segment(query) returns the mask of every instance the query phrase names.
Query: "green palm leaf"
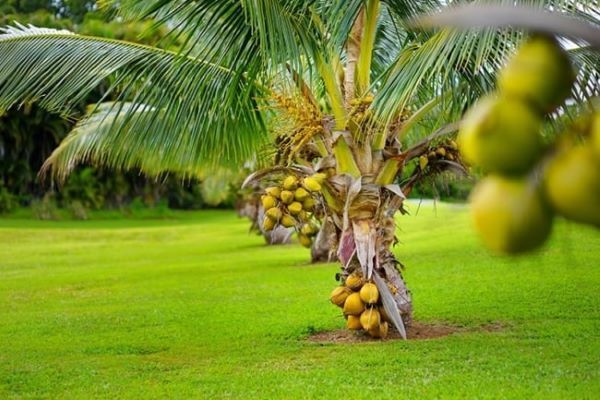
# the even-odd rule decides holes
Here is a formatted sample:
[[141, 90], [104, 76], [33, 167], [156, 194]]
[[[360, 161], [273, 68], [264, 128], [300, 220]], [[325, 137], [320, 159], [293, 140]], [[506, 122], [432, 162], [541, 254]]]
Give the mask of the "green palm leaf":
[[[375, 83], [380, 89], [374, 106], [381, 117], [389, 121], [396, 117], [398, 111], [410, 106], [420, 106], [435, 96], [449, 90], [454, 90], [457, 96], [452, 99], [452, 108], [448, 118], [455, 119], [464, 111], [464, 102], [459, 99], [472, 100], [493, 89], [495, 82], [495, 75], [519, 44], [523, 36], [519, 31], [511, 30], [482, 29], [477, 31], [460, 31], [448, 29], [443, 29], [434, 33], [422, 32], [399, 52], [397, 57]], [[529, 6], [569, 13], [589, 22], [595, 19], [594, 14], [586, 11], [590, 8], [593, 1], [574, 2], [569, 0], [553, 0], [549, 1], [529, 0], [520, 2]], [[597, 64], [590, 63], [591, 59], [579, 58], [579, 66], [587, 70], [597, 69]], [[461, 90], [455, 89], [462, 82], [470, 82]], [[579, 82], [577, 86], [585, 86], [587, 82]], [[591, 95], [588, 90], [585, 95]]]
[[[188, 162], [190, 166], [209, 163], [236, 163], [249, 157], [267, 138], [262, 116], [257, 109], [257, 99], [262, 89], [255, 83], [219, 65], [187, 57], [182, 57], [169, 51], [118, 41], [85, 37], [65, 32], [16, 27], [0, 35], [0, 112], [12, 106], [36, 101], [46, 109], [66, 114], [104, 79], [111, 78], [117, 101], [110, 106], [110, 118], [94, 121], [103, 132], [102, 146], [107, 149], [110, 145], [125, 146], [112, 165], [127, 167], [136, 163], [139, 158], [136, 154], [153, 153], [157, 167], [178, 167]], [[214, 149], [220, 149], [216, 155]]]

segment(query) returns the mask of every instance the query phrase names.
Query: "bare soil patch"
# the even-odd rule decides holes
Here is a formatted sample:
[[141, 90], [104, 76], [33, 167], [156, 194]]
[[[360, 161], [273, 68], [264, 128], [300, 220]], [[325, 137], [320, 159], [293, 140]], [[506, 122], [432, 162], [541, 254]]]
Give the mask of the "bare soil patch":
[[[423, 340], [434, 339], [448, 336], [452, 334], [466, 332], [493, 332], [502, 330], [504, 328], [502, 324], [498, 323], [492, 323], [473, 328], [468, 328], [442, 324], [432, 323], [431, 324], [414, 321], [407, 330], [407, 340]], [[363, 332], [357, 332], [344, 329], [339, 330], [319, 332], [309, 336], [308, 340], [312, 342], [321, 343], [351, 343], [377, 341], [381, 341], [381, 339], [373, 338]], [[388, 336], [384, 341], [395, 340], [402, 340], [401, 336], [395, 330], [391, 330]]]

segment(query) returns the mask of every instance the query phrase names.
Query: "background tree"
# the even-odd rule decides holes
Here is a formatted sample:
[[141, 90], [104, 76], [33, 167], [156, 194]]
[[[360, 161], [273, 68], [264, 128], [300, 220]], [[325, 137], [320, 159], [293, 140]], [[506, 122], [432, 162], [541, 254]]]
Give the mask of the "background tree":
[[[120, 169], [138, 168], [151, 176], [170, 170], [190, 175], [208, 165], [238, 165], [259, 155], [262, 163], [279, 165], [261, 174], [279, 178], [271, 172], [292, 176], [311, 190], [336, 228], [339, 257], [343, 264], [342, 279], [374, 280], [388, 318], [402, 334], [411, 317], [412, 303], [391, 248], [395, 240], [394, 212], [401, 210], [404, 197], [422, 178], [460, 165], [454, 144], [440, 137], [456, 130], [455, 122], [473, 100], [494, 87], [494, 73], [523, 37], [518, 31], [507, 30], [476, 33], [451, 31], [414, 32], [406, 28], [406, 18], [445, 6], [445, 2], [388, 0], [314, 1], [287, 0], [271, 1], [241, 0], [183, 2], [129, 0], [104, 3], [115, 6], [123, 18], [152, 18], [170, 28], [171, 37], [183, 41], [179, 52], [32, 28], [11, 28], [0, 39], [0, 110], [36, 101], [43, 107], [69, 116], [69, 110], [102, 80], [111, 79], [113, 91], [119, 89], [114, 102], [99, 104], [75, 129], [46, 163], [60, 180], [79, 162], [88, 162]], [[594, 18], [586, 10], [593, 2], [556, 1], [542, 2], [546, 7], [572, 13], [594, 24]], [[432, 110], [444, 117], [431, 125], [426, 140], [410, 133]], [[320, 191], [305, 178], [321, 172]], [[576, 89], [588, 88], [587, 82], [580, 80]], [[574, 61], [583, 65], [587, 60], [574, 56]], [[290, 211], [286, 205], [276, 204], [282, 211]]]
[[[222, 179], [215, 183], [213, 177], [205, 176], [183, 180], [174, 174], [167, 175], [158, 180], [146, 177], [137, 171], [109, 171], [100, 167], [82, 166], [76, 169], [61, 187], [38, 181], [37, 174], [44, 161], [72, 129], [76, 120], [84, 114], [87, 103], [94, 103], [105, 95], [108, 82], [103, 82], [71, 110], [71, 118], [62, 118], [60, 114], [46, 111], [34, 104], [19, 108], [12, 108], [0, 116], [0, 212], [8, 211], [19, 205], [26, 206], [33, 204], [35, 210], [45, 205], [53, 207], [57, 205], [76, 212], [76, 217], [87, 217], [87, 210], [103, 208], [120, 208], [139, 205], [152, 206], [166, 202], [171, 208], [199, 208], [207, 206], [232, 206], [233, 199], [231, 187], [222, 187]], [[165, 35], [164, 29], [151, 29], [152, 21], [136, 22], [109, 21], [107, 14], [97, 12], [94, 1], [41, 1], [3, 3], [0, 18], [2, 26], [16, 22], [52, 28], [72, 30], [82, 34], [128, 41], [145, 44], [158, 44]], [[58, 214], [45, 212], [42, 216], [56, 218]]]

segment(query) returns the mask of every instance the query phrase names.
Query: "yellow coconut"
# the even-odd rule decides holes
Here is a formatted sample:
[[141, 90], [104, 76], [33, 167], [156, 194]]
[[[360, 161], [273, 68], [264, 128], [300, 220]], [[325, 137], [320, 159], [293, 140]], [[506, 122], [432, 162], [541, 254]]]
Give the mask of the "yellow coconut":
[[275, 207], [268, 209], [265, 213], [266, 216], [270, 219], [276, 222], [282, 217], [282, 212], [279, 208]]
[[273, 187], [269, 187], [264, 191], [269, 195], [273, 197], [278, 198], [279, 198], [281, 193], [281, 189], [279, 187], [275, 186]]
[[308, 248], [310, 248], [312, 245], [312, 239], [309, 237], [300, 233], [299, 232], [298, 237], [299, 241], [302, 246]]
[[303, 209], [309, 211], [313, 211], [316, 203], [314, 199], [311, 197], [309, 197], [305, 199], [302, 204], [303, 205]]
[[281, 216], [280, 224], [285, 227], [288, 228], [296, 226], [296, 221], [293, 217], [288, 214], [283, 214], [282, 218]]
[[440, 147], [436, 149], [436, 154], [437, 154], [441, 157], [445, 157], [447, 153], [446, 149], [444, 147]]
[[343, 312], [346, 315], [354, 315], [359, 316], [364, 310], [365, 306], [360, 297], [359, 293], [351, 293], [346, 299], [344, 303]]
[[419, 166], [421, 170], [424, 170], [428, 164], [428, 157], [421, 155], [419, 158]]
[[347, 328], [351, 330], [361, 330], [362, 326], [360, 322], [360, 317], [355, 315], [348, 315], [347, 324]]
[[352, 292], [349, 288], [342, 286], [337, 286], [332, 292], [330, 296], [330, 301], [334, 304], [340, 307], [343, 307], [346, 299]]
[[355, 273], [351, 274], [346, 278], [345, 285], [351, 289], [356, 291], [356, 290], [360, 289], [364, 282], [362, 278], [363, 277], [358, 274]]
[[295, 200], [301, 202], [302, 202], [310, 196], [309, 192], [307, 191], [303, 188], [299, 188], [295, 190], [294, 196]]
[[533, 103], [543, 112], [549, 112], [559, 105], [569, 96], [571, 86], [575, 78], [575, 74], [568, 57], [553, 38], [542, 36], [535, 36], [522, 45], [504, 69], [499, 72], [498, 83], [499, 90], [508, 96], [522, 98]]
[[302, 210], [302, 204], [298, 202], [292, 202], [288, 207], [288, 211], [293, 215], [298, 215]]
[[294, 200], [294, 192], [286, 190], [284, 190], [283, 192], [282, 190], [280, 197], [283, 203], [285, 204], [289, 204], [293, 202]]
[[596, 158], [594, 151], [587, 145], [580, 145], [560, 153], [550, 161], [545, 172], [544, 182], [545, 182], [546, 195], [553, 209], [561, 215], [574, 221], [600, 227], [600, 159]]
[[325, 168], [324, 173], [329, 177], [335, 176], [337, 173], [337, 171], [335, 167]]
[[385, 339], [387, 336], [389, 332], [389, 324], [386, 322], [381, 322], [379, 326], [372, 329], [368, 331], [369, 335], [376, 338], [380, 338]]
[[269, 209], [274, 207], [277, 205], [277, 201], [276, 198], [270, 195], [265, 195], [261, 196], [261, 202], [264, 209]]
[[327, 174], [325, 173], [316, 173], [311, 176], [314, 180], [316, 180], [319, 184], [323, 184], [327, 178]]
[[380, 314], [376, 308], [368, 308], [363, 311], [360, 317], [361, 326], [362, 326], [364, 330], [368, 331], [379, 328], [380, 320]]
[[302, 184], [304, 188], [311, 192], [319, 192], [321, 189], [321, 184], [313, 177], [308, 177], [303, 180]]
[[272, 230], [273, 229], [274, 229], [276, 222], [269, 218], [264, 218], [262, 228], [263, 226], [263, 230], [267, 232]]
[[304, 210], [303, 210], [298, 213], [297, 218], [299, 221], [306, 222], [310, 220], [310, 215]]
[[295, 190], [298, 186], [298, 180], [295, 176], [291, 175], [288, 175], [284, 180], [282, 185], [285, 190], [291, 191]]
[[360, 296], [363, 302], [367, 304], [374, 304], [378, 302], [379, 298], [379, 293], [377, 288], [375, 284], [369, 282], [364, 284], [360, 290]]
[[471, 199], [471, 210], [475, 227], [486, 246], [494, 252], [503, 253], [516, 253], [528, 251], [540, 246], [550, 234], [552, 223], [552, 214], [547, 207], [538, 188], [533, 185], [525, 179], [507, 179], [494, 176], [490, 176], [481, 181], [472, 192]]
[[541, 116], [535, 112], [525, 103], [517, 99], [508, 99], [500, 97], [486, 97], [481, 100], [467, 112], [461, 124], [458, 139], [461, 153], [466, 161], [489, 172], [507, 175], [522, 175], [529, 171], [539, 159], [542, 151], [542, 138], [540, 134], [541, 122]]
[[300, 230], [302, 234], [309, 236], [311, 236], [317, 233], [318, 231], [318, 227], [313, 224], [309, 224], [311, 223], [302, 225], [301, 230]]

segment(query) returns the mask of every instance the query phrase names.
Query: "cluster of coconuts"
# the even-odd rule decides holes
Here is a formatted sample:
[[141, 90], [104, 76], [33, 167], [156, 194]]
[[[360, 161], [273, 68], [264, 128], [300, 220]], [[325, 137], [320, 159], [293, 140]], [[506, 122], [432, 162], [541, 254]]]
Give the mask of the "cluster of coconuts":
[[444, 160], [455, 161], [459, 159], [458, 148], [457, 144], [454, 140], [450, 140], [434, 148], [430, 148], [427, 154], [424, 154], [419, 157], [419, 166], [421, 170], [425, 170], [428, 165], [440, 160]]
[[330, 299], [332, 303], [342, 308], [344, 315], [347, 320], [347, 329], [359, 331], [363, 330], [373, 337], [378, 338], [383, 338], [387, 337], [389, 328], [388, 318], [381, 303], [379, 292], [376, 286], [373, 282], [366, 282], [360, 274], [356, 273], [351, 273], [345, 280], [343, 285], [335, 288], [331, 294]]
[[265, 217], [263, 221], [263, 230], [270, 231], [278, 225], [288, 228], [294, 228], [297, 233], [300, 244], [307, 248], [312, 246], [312, 238], [318, 233], [319, 229], [314, 221], [313, 214], [317, 200], [316, 196], [321, 190], [321, 186], [327, 175], [321, 173], [317, 173], [309, 177], [301, 178], [294, 175], [289, 175], [285, 177], [279, 186], [268, 187], [265, 192], [261, 197], [261, 201], [262, 205], [265, 210]]
[[[467, 112], [459, 130], [458, 141], [462, 156], [469, 163], [490, 174], [475, 187], [471, 196], [472, 213], [476, 229], [487, 247], [498, 253], [517, 253], [531, 250], [541, 245], [550, 234], [553, 216], [556, 213], [576, 221], [600, 227], [600, 150], [583, 144], [562, 146], [548, 159], [544, 159], [545, 150], [540, 131], [544, 116], [553, 111], [568, 97], [575, 74], [567, 56], [554, 39], [546, 36], [534, 36], [525, 43], [498, 76], [498, 92], [481, 100]], [[594, 143], [600, 140], [599, 119], [597, 114], [594, 123], [589, 123], [589, 135]]]

